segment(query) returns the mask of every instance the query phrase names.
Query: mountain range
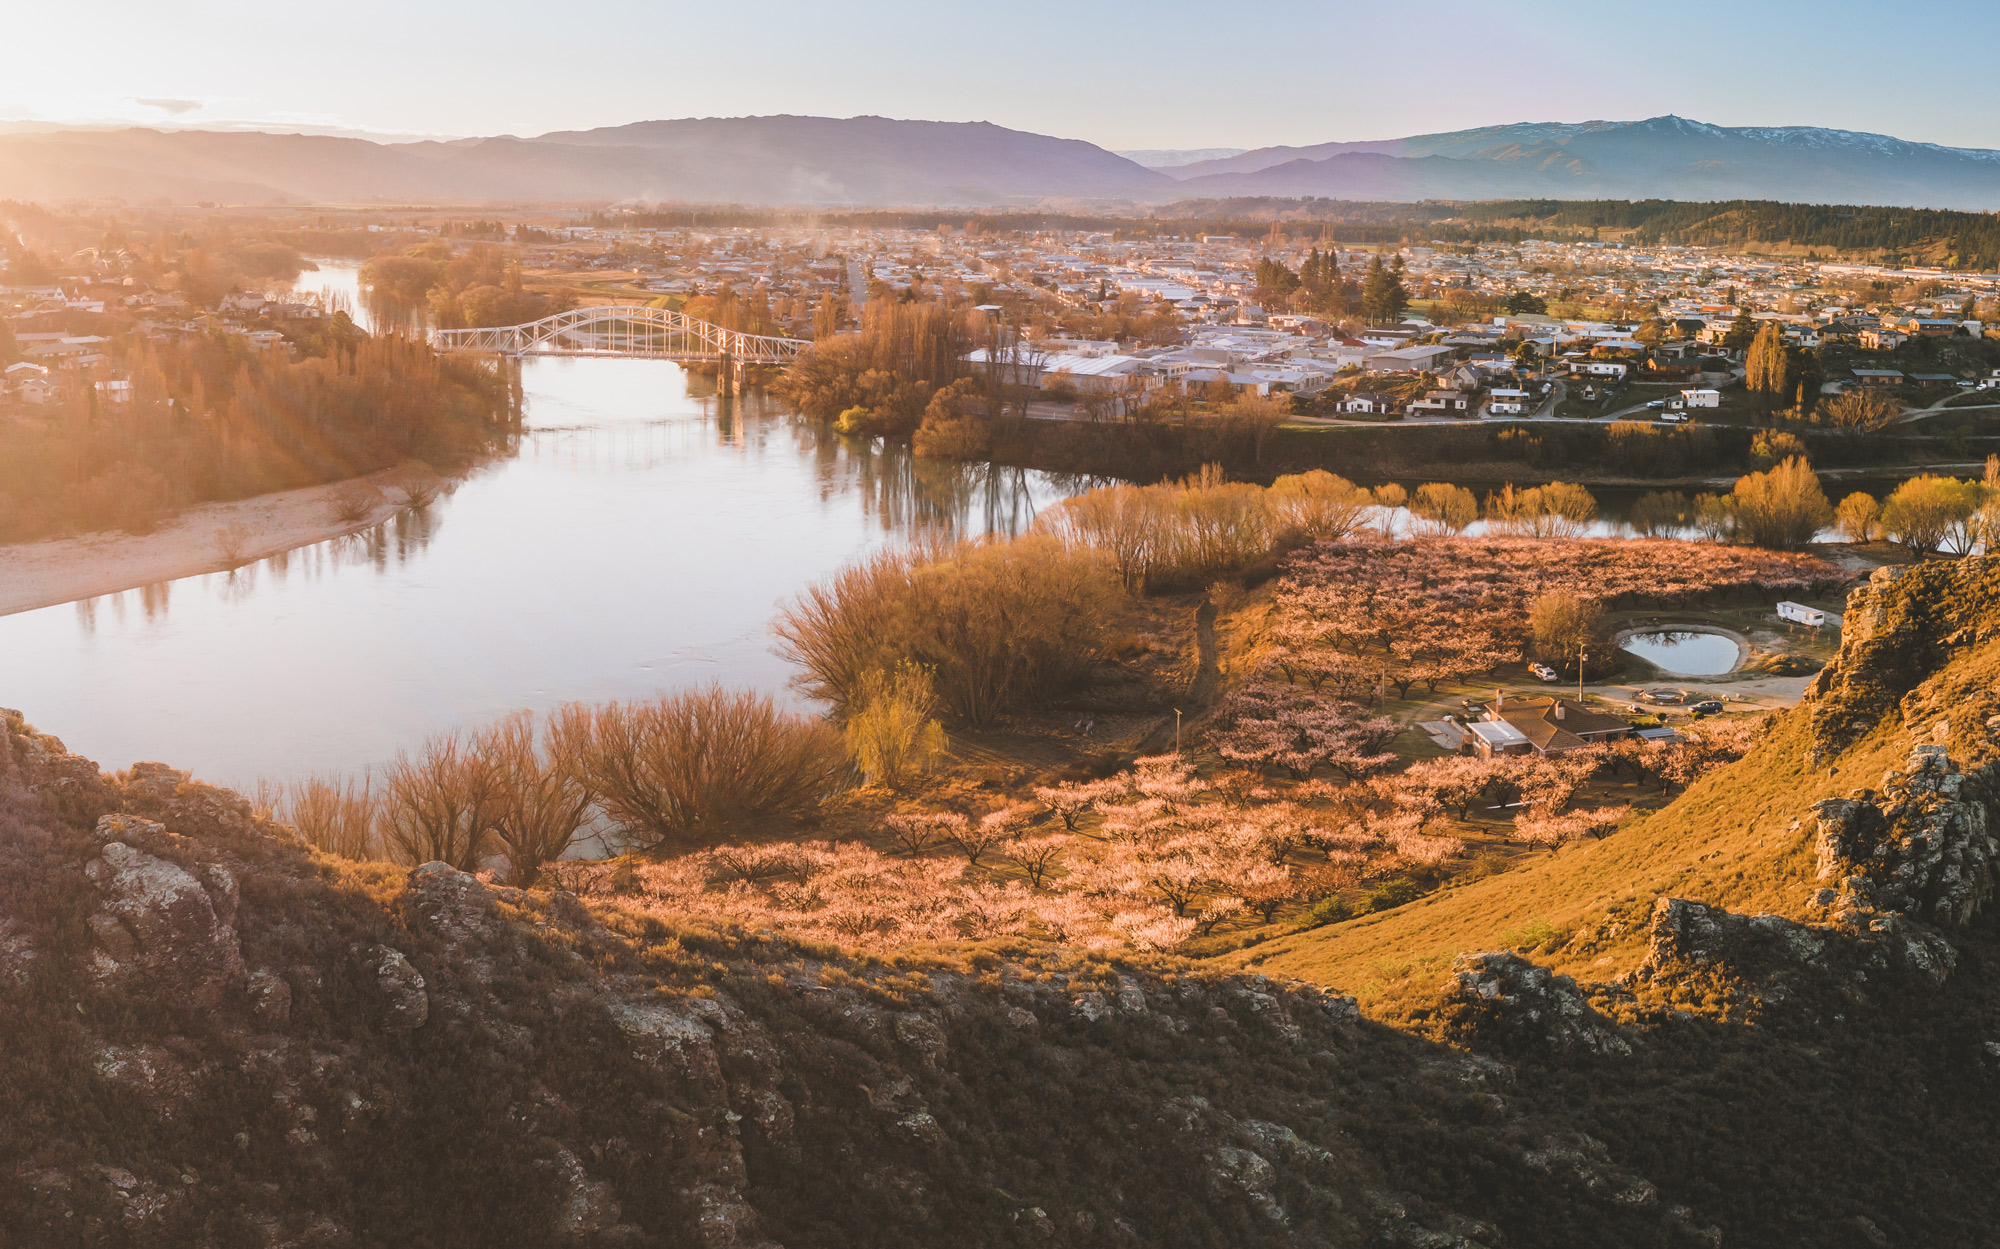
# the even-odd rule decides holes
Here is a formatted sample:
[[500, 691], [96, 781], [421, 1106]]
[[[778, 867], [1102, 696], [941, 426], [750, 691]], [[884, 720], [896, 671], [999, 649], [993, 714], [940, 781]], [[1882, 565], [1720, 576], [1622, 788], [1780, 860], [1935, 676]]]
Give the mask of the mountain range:
[[1723, 127], [1672, 116], [1625, 122], [1522, 123], [1393, 139], [1290, 147], [1115, 153], [1091, 144], [975, 122], [776, 116], [653, 121], [525, 138], [507, 135], [449, 141], [383, 142], [340, 136], [180, 130], [79, 128], [0, 133], [0, 198], [52, 201], [105, 198], [258, 203], [675, 201], [785, 206], [979, 206], [1091, 201], [1155, 204], [1195, 198], [1300, 197], [1385, 201], [1557, 198], [1763, 199], [1985, 210], [2000, 209], [2000, 151], [1948, 147], [1859, 132], [1807, 127]]

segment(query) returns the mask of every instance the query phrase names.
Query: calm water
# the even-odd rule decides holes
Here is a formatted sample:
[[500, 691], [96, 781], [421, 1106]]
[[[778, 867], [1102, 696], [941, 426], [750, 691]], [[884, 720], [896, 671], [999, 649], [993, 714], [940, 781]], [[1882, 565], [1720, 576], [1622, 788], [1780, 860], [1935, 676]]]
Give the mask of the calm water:
[[1738, 642], [1719, 634], [1695, 631], [1663, 631], [1634, 635], [1620, 644], [1620, 648], [1644, 658], [1669, 674], [1695, 676], [1724, 674], [1734, 669], [1741, 657]]
[[780, 602], [859, 555], [923, 531], [968, 534], [1024, 529], [1039, 508], [1090, 483], [1023, 471], [978, 469], [911, 458], [906, 449], [837, 437], [754, 396], [730, 403], [691, 393], [688, 375], [664, 361], [538, 360], [523, 365], [528, 428], [515, 455], [478, 472], [422, 512], [408, 512], [369, 534], [300, 549], [229, 574], [200, 576], [91, 601], [0, 618], [0, 704], [21, 708], [36, 725], [109, 768], [157, 758], [229, 785], [375, 764], [441, 728], [482, 723], [513, 709], [633, 696], [713, 680], [785, 694], [792, 669], [772, 652], [767, 627]]

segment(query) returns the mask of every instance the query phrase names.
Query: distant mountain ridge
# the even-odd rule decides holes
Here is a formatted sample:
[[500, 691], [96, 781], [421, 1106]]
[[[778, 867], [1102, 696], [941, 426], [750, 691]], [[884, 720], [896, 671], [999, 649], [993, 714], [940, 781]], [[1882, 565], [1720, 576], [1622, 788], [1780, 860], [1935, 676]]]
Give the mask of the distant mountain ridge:
[[1115, 153], [1150, 169], [1167, 170], [1202, 162], [1216, 161], [1241, 154], [1248, 149], [1225, 147], [1199, 149], [1149, 149], [1119, 150]]
[[1262, 195], [1394, 200], [1517, 197], [1564, 198], [1760, 199], [1990, 210], [2000, 206], [2000, 151], [1949, 147], [1874, 134], [1813, 127], [1723, 127], [1669, 115], [1633, 122], [1521, 123], [1395, 139], [1259, 149], [1224, 158], [1161, 169], [1204, 196]]
[[1172, 180], [1087, 142], [1043, 136], [986, 123], [777, 116], [656, 121], [524, 138], [506, 135], [449, 142], [376, 143], [358, 139], [262, 133], [84, 129], [0, 136], [0, 197], [51, 201], [113, 197], [240, 202], [450, 202], [639, 200], [787, 205], [981, 205], [1054, 198], [1150, 197], [1174, 186]]
[[656, 120], [525, 138], [507, 135], [451, 141], [381, 142], [338, 136], [213, 131], [85, 128], [0, 132], [0, 197], [50, 202], [106, 198], [261, 203], [701, 202], [793, 207], [994, 206], [1056, 201], [1117, 201], [1132, 204], [1258, 196], [1400, 201], [1510, 198], [1752, 200], [2000, 210], [2000, 151], [1952, 147], [1819, 127], [1722, 127], [1669, 115], [1645, 120], [1519, 123], [1392, 139], [1255, 149], [1151, 150], [1117, 154], [1083, 141], [1046, 136], [985, 123], [787, 116]]

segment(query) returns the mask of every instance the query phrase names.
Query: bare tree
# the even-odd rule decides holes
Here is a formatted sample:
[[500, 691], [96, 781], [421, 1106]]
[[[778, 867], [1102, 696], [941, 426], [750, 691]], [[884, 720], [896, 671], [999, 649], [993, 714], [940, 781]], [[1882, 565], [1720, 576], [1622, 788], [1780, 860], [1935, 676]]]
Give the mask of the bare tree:
[[703, 846], [721, 843], [744, 826], [769, 819], [805, 819], [848, 781], [849, 769], [840, 733], [823, 720], [782, 712], [767, 696], [709, 687], [642, 702], [614, 703], [587, 710], [568, 710], [556, 720], [552, 738], [556, 757], [597, 796], [597, 803], [638, 846]]
[[463, 871], [477, 870], [488, 848], [503, 801], [503, 785], [496, 768], [454, 732], [429, 739], [414, 758], [400, 750], [386, 772], [382, 825], [383, 837], [393, 857], [409, 865], [439, 860]]
[[376, 826], [380, 802], [367, 775], [360, 779], [313, 776], [285, 787], [275, 802], [275, 819], [290, 826], [312, 846], [332, 854], [355, 859], [375, 858], [380, 852]]
[[521, 710], [480, 733], [474, 743], [474, 753], [500, 776], [501, 790], [491, 832], [505, 848], [515, 884], [525, 887], [534, 884], [544, 864], [561, 857], [590, 819], [595, 796], [553, 747], [554, 725], [538, 734], [532, 714]]

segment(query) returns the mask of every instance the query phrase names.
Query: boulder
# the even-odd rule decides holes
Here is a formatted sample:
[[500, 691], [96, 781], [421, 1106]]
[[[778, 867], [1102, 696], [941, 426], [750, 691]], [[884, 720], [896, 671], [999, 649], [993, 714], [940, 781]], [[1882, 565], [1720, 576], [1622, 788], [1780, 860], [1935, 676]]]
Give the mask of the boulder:
[[372, 976], [377, 995], [377, 1013], [379, 1022], [391, 1031], [406, 1031], [421, 1027], [429, 1018], [430, 1004], [425, 979], [403, 953], [390, 947], [375, 944], [362, 950], [363, 961]]
[[1441, 989], [1437, 1011], [1447, 1034], [1476, 1048], [1515, 1054], [1629, 1056], [1633, 1047], [1614, 1023], [1597, 1012], [1572, 978], [1555, 974], [1515, 954], [1503, 951], [1459, 955]]
[[[92, 963], [99, 980], [138, 982], [196, 1006], [214, 1006], [243, 981], [245, 972], [237, 933], [217, 907], [209, 888], [182, 867], [117, 840], [108, 840], [84, 870], [98, 891], [98, 906], [85, 921], [97, 941]], [[157, 824], [113, 814], [98, 822], [99, 836], [164, 833]], [[223, 910], [234, 917], [234, 883], [232, 878]]]

